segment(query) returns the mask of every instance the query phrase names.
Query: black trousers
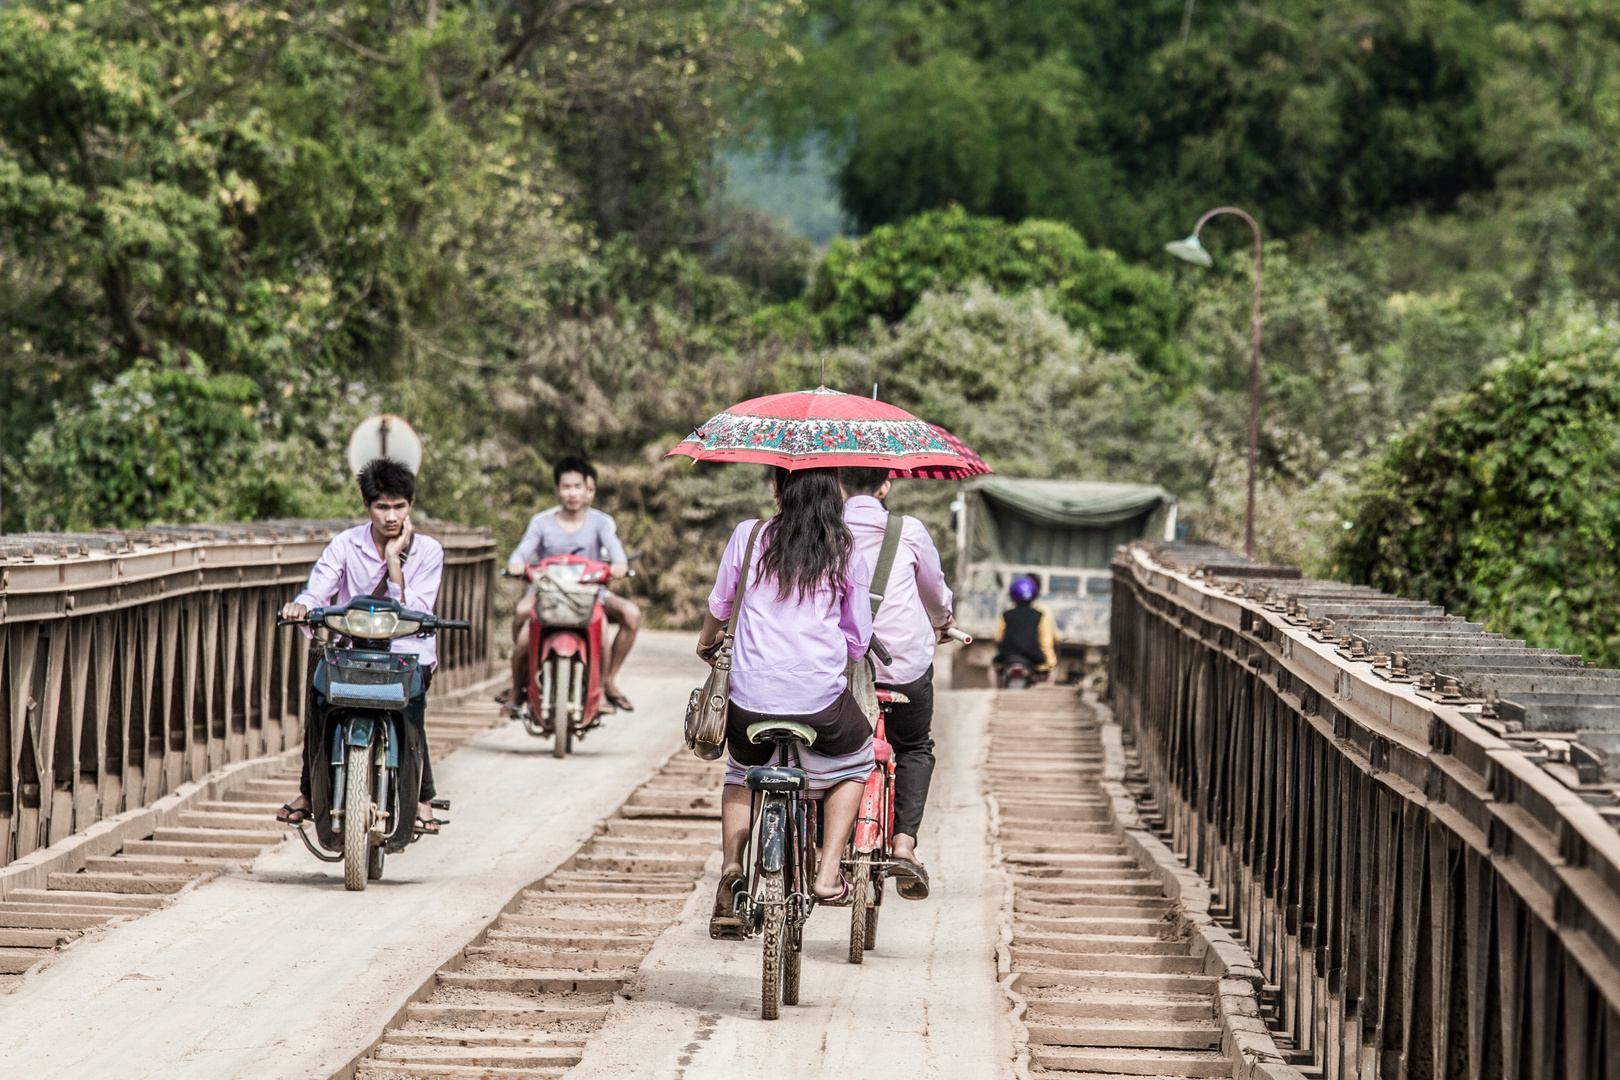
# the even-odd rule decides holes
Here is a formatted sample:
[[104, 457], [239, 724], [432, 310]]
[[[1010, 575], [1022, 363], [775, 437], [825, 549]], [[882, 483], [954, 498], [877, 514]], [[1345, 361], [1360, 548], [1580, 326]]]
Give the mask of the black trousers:
[[[310, 737], [310, 733], [305, 730], [302, 751], [302, 770], [300, 782], [300, 791], [306, 801], [311, 800], [311, 771], [317, 760], [315, 756], [322, 748], [317, 745], [321, 740]], [[423, 743], [421, 787], [418, 802], [428, 802], [435, 796], [436, 790], [433, 778], [430, 757], [425, 748], [427, 744], [424, 734]], [[429, 689], [434, 673], [434, 669], [424, 669], [423, 674], [423, 695]], [[314, 712], [306, 707], [306, 717], [312, 716]], [[319, 762], [326, 763], [323, 756]]]
[[894, 752], [896, 766], [895, 817], [894, 832], [917, 838], [935, 764], [931, 726], [934, 704], [934, 670], [932, 665], [915, 681], [905, 684], [877, 683], [880, 688], [897, 691], [909, 698], [908, 703], [893, 703], [885, 720], [886, 738]]

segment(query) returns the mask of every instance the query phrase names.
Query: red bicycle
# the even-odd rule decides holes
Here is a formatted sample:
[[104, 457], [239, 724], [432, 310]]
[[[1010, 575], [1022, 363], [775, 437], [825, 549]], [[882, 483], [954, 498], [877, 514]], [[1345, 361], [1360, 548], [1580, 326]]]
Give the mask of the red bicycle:
[[853, 837], [845, 861], [845, 870], [852, 884], [851, 929], [848, 959], [851, 964], [862, 964], [866, 950], [874, 947], [885, 882], [891, 869], [894, 816], [895, 772], [894, 754], [885, 734], [885, 719], [892, 705], [909, 703], [909, 698], [896, 691], [878, 689], [879, 714], [874, 735], [874, 754], [877, 764], [867, 779]]

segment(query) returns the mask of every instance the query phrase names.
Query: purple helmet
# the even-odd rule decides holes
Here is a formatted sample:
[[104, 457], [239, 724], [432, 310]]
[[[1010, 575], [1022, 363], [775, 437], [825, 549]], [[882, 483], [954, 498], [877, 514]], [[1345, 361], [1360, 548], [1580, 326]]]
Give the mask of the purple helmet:
[[1040, 587], [1036, 579], [1027, 575], [1020, 575], [1012, 581], [1009, 591], [1012, 600], [1017, 603], [1031, 603], [1039, 595]]

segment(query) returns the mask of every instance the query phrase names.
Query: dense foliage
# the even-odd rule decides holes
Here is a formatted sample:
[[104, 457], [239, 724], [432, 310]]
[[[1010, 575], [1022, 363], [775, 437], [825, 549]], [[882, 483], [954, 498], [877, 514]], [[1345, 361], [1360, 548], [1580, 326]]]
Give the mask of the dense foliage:
[[1367, 478], [1339, 553], [1344, 573], [1391, 591], [1433, 600], [1483, 619], [1510, 636], [1580, 654], [1609, 667], [1620, 663], [1620, 573], [1615, 542], [1620, 533], [1620, 322], [1577, 311], [1549, 328], [1529, 349], [1489, 368], [1467, 394], [1444, 404], [1392, 443]]
[[[1175, 491], [1193, 534], [1238, 543], [1243, 518], [1251, 271], [1247, 235], [1225, 220], [1206, 231], [1214, 272], [1174, 263], [1158, 249], [1212, 204], [1241, 202], [1267, 227], [1259, 509], [1260, 554], [1430, 595], [1547, 643], [1609, 657], [1604, 532], [1607, 315], [1567, 316], [1619, 300], [1620, 21], [1600, 3], [1305, 0], [854, 4], [844, 0], [304, 0], [283, 4], [35, 0], [0, 8], [0, 478], [6, 529], [353, 512], [342, 446], [356, 419], [384, 408], [410, 416], [428, 440], [420, 503], [429, 514], [492, 525], [506, 544], [550, 497], [549, 463], [584, 451], [604, 468], [598, 505], [618, 514], [655, 620], [691, 623], [731, 523], [770, 504], [762, 472], [663, 459], [671, 443], [726, 403], [816, 382], [883, 396], [961, 433], [1005, 474], [1156, 481]], [[758, 121], [780, 151], [811, 146], [832, 160], [845, 211], [861, 231], [818, 252], [763, 213], [728, 201], [724, 167]], [[950, 485], [903, 484], [894, 502], [945, 530]], [[1566, 374], [1585, 397], [1551, 405]], [[1551, 551], [1575, 552], [1560, 581]]]
[[819, 335], [833, 341], [849, 341], [867, 329], [870, 319], [892, 324], [904, 318], [927, 290], [981, 281], [999, 291], [1014, 292], [1035, 288], [1046, 289], [1060, 314], [1073, 326], [1084, 330], [1103, 348], [1131, 352], [1159, 373], [1172, 374], [1176, 365], [1172, 340], [1180, 311], [1167, 280], [1152, 271], [1123, 263], [1112, 252], [1090, 248], [1075, 230], [1052, 222], [1030, 220], [1012, 226], [996, 219], [969, 216], [958, 206], [945, 211], [924, 213], [893, 226], [880, 226], [857, 242], [836, 238], [814, 273], [804, 303], [813, 314]]
[[221, 488], [245, 466], [258, 432], [253, 420], [252, 383], [242, 376], [210, 375], [201, 367], [162, 370], [140, 363], [121, 374], [109, 385], [98, 387], [88, 407], [60, 413], [56, 424], [38, 433], [29, 448], [30, 474], [38, 488], [30, 493], [35, 512], [45, 511], [68, 528], [137, 527], [153, 520], [184, 521], [206, 517], [219, 506]]

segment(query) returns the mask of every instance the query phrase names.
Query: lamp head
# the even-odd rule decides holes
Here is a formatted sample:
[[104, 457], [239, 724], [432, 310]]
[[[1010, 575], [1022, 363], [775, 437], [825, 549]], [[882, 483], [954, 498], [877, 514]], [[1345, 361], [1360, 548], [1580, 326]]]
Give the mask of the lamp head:
[[1195, 233], [1182, 240], [1174, 241], [1165, 245], [1165, 250], [1180, 259], [1208, 268], [1213, 266], [1212, 256], [1202, 247], [1199, 235]]

